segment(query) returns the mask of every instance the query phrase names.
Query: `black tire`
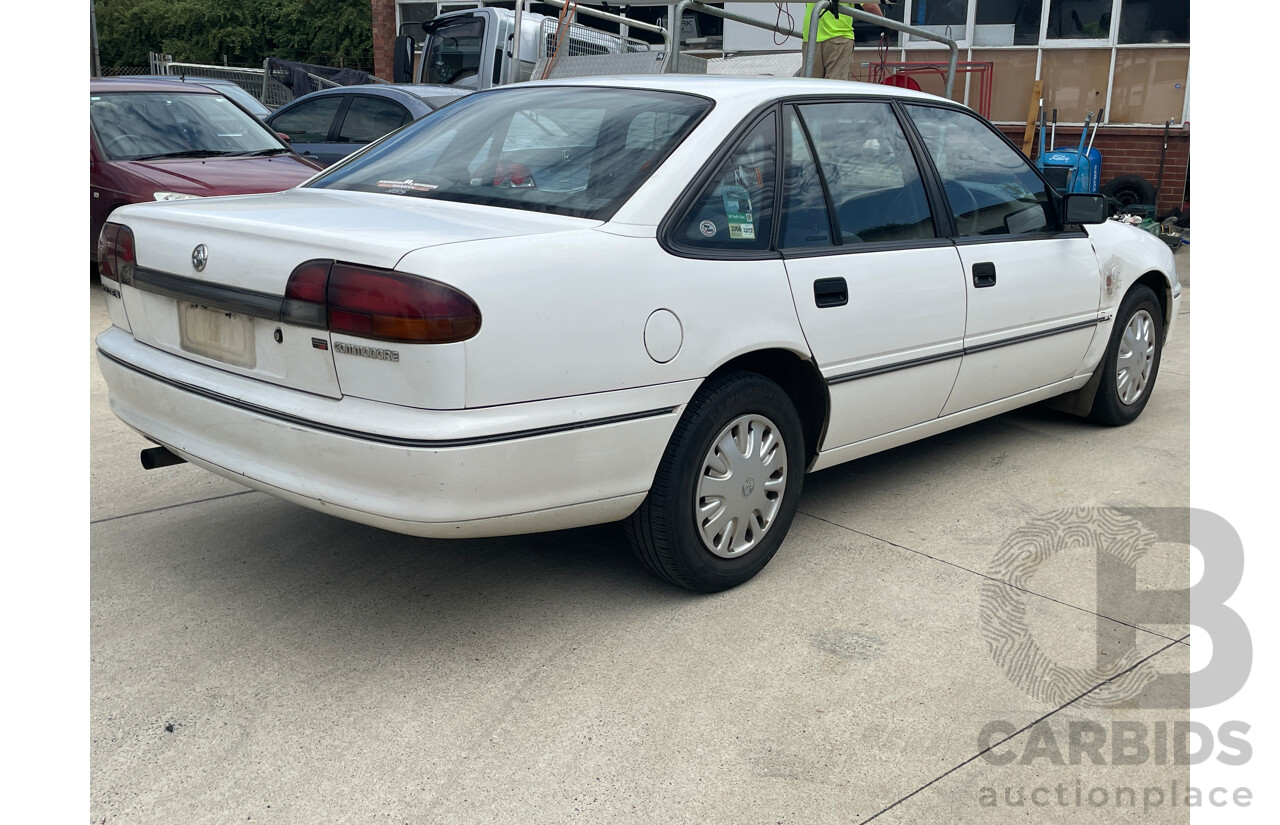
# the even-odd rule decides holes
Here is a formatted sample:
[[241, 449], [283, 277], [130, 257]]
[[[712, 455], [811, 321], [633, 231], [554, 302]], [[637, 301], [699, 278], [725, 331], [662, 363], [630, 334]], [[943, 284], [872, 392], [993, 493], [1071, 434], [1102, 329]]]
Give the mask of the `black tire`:
[[[656, 575], [682, 587], [699, 592], [717, 592], [742, 584], [757, 574], [773, 557], [786, 535], [796, 511], [807, 462], [801, 421], [792, 401], [777, 384], [755, 373], [736, 371], [710, 378], [689, 403], [669, 442], [645, 501], [624, 523], [630, 546], [642, 562]], [[762, 529], [754, 545], [737, 557], [727, 558], [714, 554], [701, 538], [695, 500], [705, 461], [721, 433], [739, 418], [750, 415], [761, 416], [773, 425], [785, 451], [785, 463], [779, 474], [786, 480], [774, 518]], [[750, 478], [742, 486], [744, 498], [756, 489]]]
[[[1137, 285], [1125, 296], [1116, 315], [1105, 355], [1099, 368], [1103, 372], [1089, 415], [1090, 420], [1110, 426], [1120, 426], [1130, 423], [1140, 415], [1147, 404], [1156, 383], [1162, 354], [1164, 334], [1164, 319], [1155, 293], [1146, 285]], [[1122, 348], [1132, 349], [1124, 340], [1126, 331], [1133, 320], [1144, 313], [1150, 324], [1150, 335], [1153, 354], [1147, 376], [1136, 396], [1126, 400], [1121, 392], [1119, 370]]]
[[1143, 177], [1136, 175], [1123, 175], [1115, 178], [1101, 187], [1101, 194], [1117, 201], [1122, 208], [1136, 204], [1156, 204], [1156, 194], [1155, 187]]

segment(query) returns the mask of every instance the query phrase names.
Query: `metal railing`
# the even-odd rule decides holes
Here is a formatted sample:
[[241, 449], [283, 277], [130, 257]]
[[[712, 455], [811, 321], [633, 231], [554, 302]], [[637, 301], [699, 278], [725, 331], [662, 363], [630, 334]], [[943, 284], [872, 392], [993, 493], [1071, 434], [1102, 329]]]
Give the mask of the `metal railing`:
[[[949, 49], [949, 58], [945, 86], [945, 96], [949, 98], [953, 95], [959, 47], [955, 40], [933, 32], [829, 0], [817, 0], [812, 14], [806, 40], [811, 43], [815, 42], [819, 19], [822, 12], [834, 6], [853, 19], [871, 23], [916, 37], [940, 43]], [[697, 0], [680, 0], [672, 17], [674, 21], [682, 20], [684, 11], [690, 10], [790, 36], [803, 37], [800, 32], [761, 20], [726, 11]], [[812, 77], [817, 49], [805, 49], [802, 70], [803, 77]], [[669, 52], [666, 71], [675, 73], [680, 45], [677, 37]], [[736, 0], [734, 2], [774, 4], [775, 0]]]
[[[624, 15], [607, 12], [585, 5], [558, 0], [538, 0], [542, 2], [563, 9], [567, 6], [572, 5], [569, 25], [577, 25], [573, 17], [580, 14], [625, 26], [629, 28], [658, 34], [663, 38], [663, 53], [670, 55], [672, 47], [673, 39], [670, 32], [667, 28], [628, 18]], [[532, 0], [519, 0], [515, 7], [513, 43], [509, 55], [514, 66], [519, 66], [521, 48], [523, 16]], [[625, 42], [631, 39], [615, 35], [609, 35]], [[543, 58], [549, 55], [538, 55]]]

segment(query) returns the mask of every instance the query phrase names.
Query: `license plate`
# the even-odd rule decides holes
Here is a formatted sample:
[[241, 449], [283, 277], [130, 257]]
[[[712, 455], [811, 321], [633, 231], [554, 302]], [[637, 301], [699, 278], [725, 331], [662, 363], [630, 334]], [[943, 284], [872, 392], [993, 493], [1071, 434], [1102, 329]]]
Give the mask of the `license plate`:
[[179, 321], [180, 343], [183, 350], [230, 364], [247, 368], [255, 368], [256, 360], [253, 323], [250, 317], [183, 302], [179, 307]]

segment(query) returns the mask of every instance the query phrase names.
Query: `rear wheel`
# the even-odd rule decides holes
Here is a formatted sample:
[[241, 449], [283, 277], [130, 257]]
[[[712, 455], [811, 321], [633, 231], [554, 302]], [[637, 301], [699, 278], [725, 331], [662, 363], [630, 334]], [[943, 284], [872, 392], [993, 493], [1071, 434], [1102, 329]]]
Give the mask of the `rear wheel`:
[[1163, 316], [1154, 292], [1146, 285], [1138, 285], [1126, 295], [1117, 313], [1107, 350], [1101, 365], [1102, 375], [1089, 417], [1096, 422], [1114, 426], [1128, 424], [1139, 416], [1148, 402], [1158, 374], [1163, 342]]
[[777, 384], [755, 373], [733, 372], [710, 379], [689, 404], [664, 453], [652, 487], [642, 506], [626, 521], [627, 536], [638, 557], [658, 576], [693, 591], [714, 592], [730, 588], [749, 580], [767, 564], [781, 544], [794, 517], [803, 480], [805, 459], [802, 426], [792, 401]]

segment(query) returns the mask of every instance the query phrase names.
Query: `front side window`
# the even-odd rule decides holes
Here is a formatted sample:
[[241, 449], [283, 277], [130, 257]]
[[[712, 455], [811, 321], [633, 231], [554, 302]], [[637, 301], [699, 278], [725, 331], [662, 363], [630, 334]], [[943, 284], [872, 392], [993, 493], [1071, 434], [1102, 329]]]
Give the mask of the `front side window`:
[[286, 150], [263, 125], [221, 94], [115, 92], [91, 95], [91, 125], [108, 160], [132, 160], [168, 157], [206, 157]]
[[959, 236], [986, 236], [1017, 235], [1044, 232], [1054, 228], [1054, 213], [1048, 187], [1022, 155], [1010, 146], [982, 121], [965, 112], [938, 107], [908, 105], [908, 110], [924, 140], [928, 151], [943, 182], [944, 190]]
[[881, 102], [805, 104], [797, 107], [817, 155], [817, 160], [834, 208], [838, 235], [841, 244], [908, 241], [932, 238], [936, 235], [924, 187], [906, 137], [889, 103]]
[[296, 143], [321, 143], [327, 141], [334, 118], [342, 103], [342, 98], [336, 95], [332, 95], [301, 102], [296, 106], [275, 116], [271, 121], [272, 128], [289, 136], [290, 140]]
[[405, 123], [409, 113], [404, 107], [394, 101], [366, 96], [357, 96], [352, 99], [344, 118], [337, 138], [339, 142], [368, 143], [393, 131]]
[[709, 101], [688, 94], [637, 90], [561, 87], [540, 89], [512, 89], [475, 94], [405, 128], [355, 160], [313, 181], [311, 186], [482, 204], [584, 217], [600, 217], [617, 208], [640, 185], [709, 108]]
[[755, 125], [720, 165], [704, 189], [675, 224], [674, 240], [683, 246], [705, 249], [744, 251], [760, 251], [769, 249], [772, 229], [774, 173], [776, 158], [776, 116], [770, 113]]

